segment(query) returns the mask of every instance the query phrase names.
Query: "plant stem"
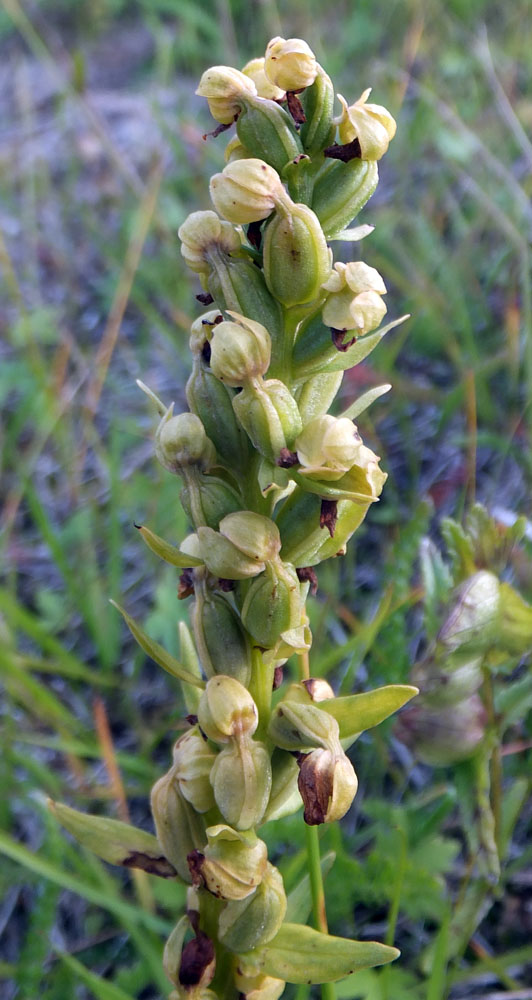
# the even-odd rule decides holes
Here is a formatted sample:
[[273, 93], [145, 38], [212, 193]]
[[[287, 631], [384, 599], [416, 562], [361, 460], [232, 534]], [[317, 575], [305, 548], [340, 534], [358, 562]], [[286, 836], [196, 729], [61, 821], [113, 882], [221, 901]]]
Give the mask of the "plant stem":
[[[305, 833], [308, 863], [308, 868], [311, 886], [313, 923], [316, 929], [325, 934], [328, 933], [325, 898], [320, 860], [320, 847], [317, 827], [305, 825]], [[335, 1000], [336, 996], [335, 988], [333, 983], [326, 983], [321, 985], [321, 992], [322, 1000]]]

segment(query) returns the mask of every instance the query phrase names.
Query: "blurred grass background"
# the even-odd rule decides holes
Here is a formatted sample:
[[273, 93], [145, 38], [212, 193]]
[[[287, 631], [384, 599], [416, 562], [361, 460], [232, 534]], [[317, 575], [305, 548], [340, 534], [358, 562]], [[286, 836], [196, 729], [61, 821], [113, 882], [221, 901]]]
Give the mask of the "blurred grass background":
[[[505, 519], [530, 512], [532, 363], [530, 261], [532, 170], [532, 42], [530, 2], [483, 0], [362, 0], [336, 3], [205, 0], [200, 8], [191, 0], [3, 0], [0, 10], [0, 400], [2, 408], [0, 654], [2, 680], [0, 846], [7, 860], [0, 870], [3, 998], [147, 1000], [170, 992], [159, 965], [163, 938], [182, 902], [182, 891], [157, 880], [122, 876], [72, 846], [46, 814], [45, 795], [148, 825], [148, 790], [167, 765], [183, 709], [172, 683], [132, 645], [108, 597], [118, 598], [154, 637], [176, 652], [177, 623], [188, 611], [176, 598], [175, 572], [156, 564], [133, 529], [137, 520], [176, 543], [188, 531], [172, 478], [152, 459], [153, 420], [134, 380], [141, 377], [167, 402], [184, 403], [190, 321], [197, 313], [197, 284], [181, 262], [176, 229], [190, 211], [209, 207], [207, 178], [223, 164], [223, 139], [202, 141], [211, 120], [194, 91], [203, 68], [218, 62], [241, 66], [276, 34], [305, 37], [349, 102], [371, 84], [374, 98], [398, 118], [398, 133], [382, 165], [379, 189], [362, 216], [376, 227], [361, 254], [386, 277], [389, 316], [410, 312], [413, 317], [345, 380], [344, 400], [390, 379], [394, 387], [360, 424], [390, 474], [385, 494], [341, 562], [320, 569], [320, 592], [313, 606], [313, 674], [329, 675], [344, 691], [406, 680], [419, 641], [417, 557], [420, 539], [446, 514], [459, 515], [476, 496]], [[478, 996], [525, 986], [532, 913], [525, 899], [530, 847], [497, 909], [497, 927], [484, 934], [464, 965], [425, 984], [419, 953], [445, 931], [448, 904], [443, 877], [455, 878], [459, 843], [442, 832], [454, 805], [445, 774], [412, 777], [390, 726], [356, 745], [361, 792], [343, 832], [326, 830], [324, 845], [339, 856], [327, 882], [331, 927], [339, 933], [400, 938], [402, 966], [367, 984], [365, 996], [391, 1000]], [[296, 821], [286, 821], [268, 836], [290, 887], [305, 868]], [[526, 772], [526, 754], [508, 763], [510, 776]]]

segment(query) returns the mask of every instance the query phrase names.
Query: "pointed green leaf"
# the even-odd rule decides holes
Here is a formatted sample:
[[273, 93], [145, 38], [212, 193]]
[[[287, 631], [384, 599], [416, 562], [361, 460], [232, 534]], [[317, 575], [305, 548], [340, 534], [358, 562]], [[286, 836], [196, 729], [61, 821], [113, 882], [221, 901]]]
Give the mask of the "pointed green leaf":
[[174, 657], [170, 654], [157, 642], [149, 637], [128, 613], [112, 599], [110, 602], [122, 615], [134, 637], [146, 654], [171, 675], [188, 684], [204, 689], [205, 685], [202, 680], [190, 672]]
[[352, 739], [362, 732], [379, 724], [399, 709], [413, 697], [419, 693], [418, 688], [410, 685], [388, 685], [368, 692], [340, 697], [319, 702], [320, 709], [325, 710], [335, 718], [339, 725], [341, 740]]
[[360, 942], [324, 934], [305, 925], [285, 923], [273, 940], [266, 945], [240, 956], [240, 966], [245, 968], [246, 974], [256, 975], [263, 974], [298, 984], [320, 984], [337, 981], [361, 969], [383, 965], [396, 959], [400, 954], [397, 949], [375, 942]]
[[340, 418], [346, 418], [354, 420], [362, 413], [377, 399], [388, 392], [392, 388], [391, 384], [383, 384], [385, 385], [375, 387], [369, 390], [352, 403], [344, 412], [340, 414]]
[[181, 550], [167, 542], [144, 525], [135, 525], [138, 529], [145, 543], [152, 552], [171, 565], [181, 568], [188, 568], [203, 565], [203, 561], [200, 559], [182, 552]]
[[84, 813], [48, 799], [49, 808], [64, 828], [74, 836], [78, 842], [109, 863], [132, 868], [138, 868], [165, 878], [174, 878], [177, 874], [174, 868], [164, 855], [155, 836], [121, 821]]

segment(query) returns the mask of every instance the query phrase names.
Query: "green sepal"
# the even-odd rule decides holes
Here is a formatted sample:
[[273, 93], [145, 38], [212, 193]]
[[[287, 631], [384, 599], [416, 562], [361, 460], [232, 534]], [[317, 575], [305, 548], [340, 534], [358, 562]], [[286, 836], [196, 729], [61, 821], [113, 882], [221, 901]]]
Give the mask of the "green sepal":
[[359, 694], [344, 696], [319, 702], [320, 709], [327, 712], [335, 718], [339, 725], [339, 734], [342, 741], [347, 740], [354, 741], [360, 733], [376, 726], [398, 710], [419, 693], [418, 688], [410, 685], [389, 685]]
[[377, 942], [360, 942], [325, 934], [307, 926], [285, 923], [271, 943], [240, 956], [240, 966], [247, 974], [256, 975], [262, 973], [296, 984], [319, 984], [334, 982], [362, 969], [383, 965], [395, 960], [401, 954], [397, 949]]
[[176, 547], [167, 542], [144, 525], [136, 525], [143, 540], [150, 550], [166, 562], [176, 567], [183, 568], [191, 568], [195, 566], [203, 565], [202, 560], [186, 554], [182, 552]]
[[202, 689], [206, 686], [202, 680], [190, 672], [175, 658], [170, 654], [157, 642], [149, 637], [130, 615], [112, 599], [110, 603], [119, 611], [137, 642], [144, 651], [150, 657], [167, 672], [183, 682]]
[[390, 383], [370, 389], [352, 403], [346, 410], [339, 414], [339, 418], [347, 418], [355, 421], [360, 415], [368, 409], [370, 405], [379, 398], [387, 393], [391, 388]]
[[243, 146], [249, 151], [251, 156], [262, 160], [281, 173], [286, 163], [303, 153], [303, 148], [291, 117], [278, 103], [268, 99], [247, 95], [242, 100], [242, 110], [237, 120], [236, 129], [238, 137]]
[[177, 878], [177, 873], [174, 867], [163, 854], [160, 844], [155, 836], [121, 821], [87, 814], [69, 807], [63, 804], [48, 800], [48, 805], [52, 813], [65, 829], [82, 845], [104, 860], [111, 864], [140, 869], [164, 878]]
[[365, 161], [354, 159], [347, 163], [334, 159], [325, 158], [315, 180], [311, 207], [318, 217], [326, 238], [333, 239], [355, 218], [374, 192], [378, 182], [378, 169], [376, 161]]

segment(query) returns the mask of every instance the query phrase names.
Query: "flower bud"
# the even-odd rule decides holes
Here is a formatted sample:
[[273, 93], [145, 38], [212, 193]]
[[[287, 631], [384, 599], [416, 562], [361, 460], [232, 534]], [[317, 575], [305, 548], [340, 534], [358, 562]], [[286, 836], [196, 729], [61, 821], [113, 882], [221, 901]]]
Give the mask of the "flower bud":
[[251, 511], [240, 511], [235, 514], [229, 515], [220, 522], [220, 532], [235, 546], [248, 557], [265, 562], [276, 559], [280, 551], [281, 541], [277, 526], [271, 519]]
[[269, 822], [294, 813], [301, 805], [301, 797], [297, 786], [298, 772], [298, 766], [296, 760], [291, 754], [277, 748], [273, 752], [271, 760], [272, 774], [272, 784], [270, 796], [266, 810], [263, 817], [263, 823]]
[[198, 813], [205, 813], [214, 805], [214, 801], [210, 779], [210, 774], [217, 755], [210, 747], [199, 731], [198, 727], [194, 727], [176, 742], [173, 752], [174, 773], [179, 785], [180, 792]]
[[259, 323], [232, 311], [233, 321], [224, 321], [216, 327], [211, 343], [211, 353], [210, 364], [214, 375], [227, 385], [240, 388], [248, 379], [260, 377], [267, 371], [270, 362], [271, 342], [268, 331]]
[[287, 905], [282, 876], [276, 868], [268, 863], [263, 879], [254, 893], [242, 900], [231, 901], [226, 904], [219, 918], [219, 938], [222, 944], [232, 952], [242, 953], [269, 942], [277, 933], [285, 916]]
[[227, 743], [246, 734], [250, 737], [258, 726], [258, 712], [252, 697], [243, 685], [235, 678], [225, 675], [216, 675], [208, 680], [205, 690], [202, 694], [198, 709], [198, 722], [204, 733], [216, 743]]
[[191, 804], [185, 799], [180, 790], [176, 770], [173, 766], [167, 774], [160, 778], [153, 787], [151, 794], [151, 808], [158, 840], [166, 856], [174, 866], [180, 876], [185, 882], [190, 883], [191, 879], [187, 858], [188, 854], [195, 849], [202, 848], [205, 843], [205, 827], [203, 821]]
[[194, 358], [201, 357], [205, 349], [205, 345], [211, 342], [215, 326], [223, 320], [220, 309], [216, 308], [206, 312], [194, 320], [190, 327], [189, 346]]
[[216, 452], [213, 443], [208, 439], [200, 419], [192, 413], [184, 413], [173, 416], [172, 405], [164, 415], [156, 431], [155, 446], [156, 455], [161, 464], [169, 471], [176, 473], [193, 466], [201, 471], [206, 470], [216, 463]]
[[397, 726], [400, 736], [412, 749], [416, 757], [424, 763], [434, 766], [446, 766], [471, 757], [478, 749], [484, 739], [486, 722], [486, 712], [483, 704], [478, 695], [474, 694], [458, 703], [441, 708], [431, 707], [420, 699], [401, 713]]
[[312, 302], [320, 293], [321, 285], [326, 281], [331, 269], [331, 256], [319, 220], [313, 211], [305, 205], [291, 202], [273, 215], [265, 231], [263, 250], [263, 264], [266, 283], [272, 295], [286, 307]]
[[411, 675], [411, 681], [419, 688], [424, 704], [434, 708], [457, 704], [476, 692], [481, 685], [483, 677], [482, 668], [482, 656], [473, 656], [469, 654], [461, 655], [459, 651], [437, 660], [429, 660], [414, 666]]
[[211, 210], [192, 212], [178, 230], [178, 235], [181, 242], [181, 254], [192, 271], [202, 274], [208, 274], [210, 267], [207, 256], [214, 247], [227, 254], [237, 251], [241, 246], [241, 239], [238, 232], [231, 223], [220, 220], [216, 213]]
[[238, 160], [228, 164], [221, 173], [215, 174], [210, 180], [210, 190], [211, 198], [218, 212], [232, 223], [244, 224], [265, 219], [272, 213], [279, 198], [286, 197], [282, 183], [276, 171], [262, 160], [253, 158], [246, 160]]
[[314, 476], [323, 480], [337, 480], [356, 463], [368, 458], [365, 447], [353, 421], [347, 418], [336, 418], [328, 414], [324, 414], [309, 422], [295, 441], [295, 447], [298, 459], [302, 466], [301, 475]]
[[266, 649], [273, 648], [285, 632], [296, 628], [301, 624], [302, 608], [300, 584], [294, 569], [288, 565], [278, 564], [268, 564], [264, 573], [251, 583], [244, 601], [241, 614], [243, 624], [257, 644]]
[[240, 423], [245, 430], [255, 448], [268, 459], [275, 463], [284, 449], [292, 450], [292, 444], [302, 428], [302, 424], [297, 403], [287, 387], [279, 379], [270, 379], [246, 387], [233, 398], [234, 411]]
[[394, 137], [396, 130], [396, 122], [389, 112], [383, 106], [366, 103], [372, 88], [368, 88], [354, 104], [349, 107], [343, 97], [339, 93], [338, 97], [343, 109], [339, 125], [339, 135], [341, 144], [347, 144], [357, 138], [359, 142], [361, 151], [361, 160], [377, 161], [386, 153], [390, 140]]
[[263, 571], [266, 564], [256, 558], [251, 558], [242, 552], [222, 534], [208, 527], [199, 527], [197, 533], [199, 545], [199, 553], [212, 575], [224, 579], [244, 579], [257, 575]]
[[313, 702], [325, 701], [336, 697], [330, 684], [323, 678], [310, 678], [303, 681], [302, 685]]
[[238, 832], [223, 823], [206, 829], [208, 844], [203, 852], [195, 851], [189, 855], [189, 866], [191, 870], [193, 884], [203, 886], [214, 895], [220, 898], [231, 900], [244, 899], [252, 893], [261, 882], [266, 870], [267, 862], [267, 847], [252, 831]]
[[270, 739], [280, 748], [291, 751], [303, 751], [316, 748], [339, 750], [339, 724], [331, 715], [312, 704], [307, 704], [286, 700], [278, 704], [271, 717], [268, 732]]
[[244, 830], [251, 829], [261, 823], [271, 791], [272, 775], [269, 754], [264, 744], [243, 737], [218, 755], [211, 774], [211, 780], [216, 803], [226, 822], [235, 829]]
[[315, 56], [306, 42], [298, 38], [286, 39], [276, 36], [267, 45], [264, 64], [265, 73], [272, 83], [285, 91], [297, 91], [310, 86], [315, 80], [318, 70], [318, 66]]
[[378, 181], [378, 170], [376, 162], [354, 159], [346, 163], [338, 160], [326, 158], [315, 179], [311, 206], [321, 225], [326, 239], [333, 239], [355, 218], [375, 191]]
[[285, 95], [285, 91], [271, 82], [266, 75], [264, 65], [265, 61], [262, 57], [251, 60], [243, 67], [242, 72], [252, 80], [255, 85], [257, 93], [259, 97], [273, 101], [281, 100]]
[[447, 618], [438, 635], [437, 639], [446, 649], [451, 651], [464, 647], [471, 651], [481, 651], [492, 645], [498, 629], [500, 617], [500, 582], [493, 573], [481, 570], [468, 579], [456, 591], [455, 602]]
[[382, 300], [381, 295], [386, 293], [386, 288], [378, 271], [361, 261], [346, 263], [336, 262], [333, 271], [322, 287], [329, 293], [322, 311], [323, 322], [327, 326], [337, 330], [356, 330], [358, 336], [364, 335], [378, 326], [386, 312], [386, 306]]
[[190, 408], [201, 420], [207, 435], [214, 445], [220, 461], [232, 470], [244, 469], [249, 458], [249, 441], [243, 429], [236, 418], [232, 404], [233, 390], [220, 382], [201, 358], [195, 358], [192, 373], [186, 385], [186, 396]]
[[342, 750], [316, 749], [301, 759], [298, 786], [305, 806], [304, 819], [308, 825], [316, 825], [326, 822], [333, 822], [342, 818], [349, 809], [356, 794], [358, 783], [356, 775], [351, 763]]
[[256, 94], [255, 85], [251, 77], [231, 67], [223, 66], [214, 66], [203, 73], [196, 94], [207, 99], [210, 112], [214, 119], [222, 124], [230, 124], [239, 113], [241, 108], [241, 98], [247, 94]]
[[196, 645], [205, 674], [209, 677], [222, 673], [232, 677], [247, 687], [251, 676], [251, 652], [248, 638], [241, 624], [240, 619], [227, 599], [221, 595], [213, 593], [204, 586], [198, 586], [196, 590], [196, 599], [191, 614]]
[[243, 1000], [279, 1000], [284, 990], [286, 985], [285, 981], [266, 975], [251, 976], [243, 974], [239, 969], [236, 970], [235, 983]]

